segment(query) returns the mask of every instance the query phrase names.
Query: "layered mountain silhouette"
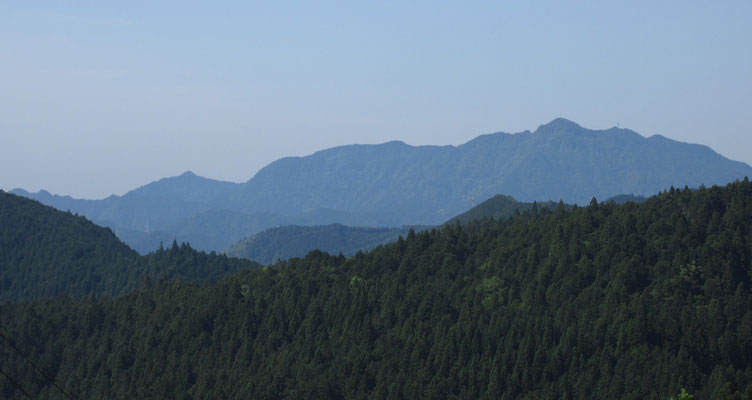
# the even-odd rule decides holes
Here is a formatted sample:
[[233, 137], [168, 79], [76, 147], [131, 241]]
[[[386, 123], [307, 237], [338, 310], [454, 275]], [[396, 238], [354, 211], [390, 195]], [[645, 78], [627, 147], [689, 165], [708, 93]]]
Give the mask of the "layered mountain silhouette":
[[[308, 226], [293, 225], [268, 229], [241, 241], [230, 247], [225, 253], [229, 256], [249, 259], [264, 264], [271, 264], [279, 260], [286, 260], [293, 257], [303, 257], [310, 252], [317, 249], [331, 254], [342, 254], [348, 257], [353, 255], [360, 251], [366, 251], [397, 240], [401, 236], [406, 236], [413, 227], [389, 228], [368, 228], [350, 227], [339, 224]], [[415, 227], [416, 231], [423, 227]]]
[[80, 298], [92, 295], [121, 295], [135, 290], [143, 284], [146, 279], [175, 278], [204, 283], [212, 283], [243, 269], [254, 268], [259, 265], [249, 261], [229, 258], [215, 253], [208, 254], [196, 251], [186, 244], [179, 246], [174, 241], [171, 247], [160, 249], [146, 256], [140, 256], [115, 236], [110, 229], [98, 226], [84, 217], [60, 211], [32, 200], [0, 191], [0, 301], [20, 301], [36, 298], [66, 295]]
[[[435, 226], [411, 226], [374, 228], [350, 227], [338, 224], [304, 226], [294, 225], [271, 228], [244, 239], [230, 247], [225, 253], [229, 256], [249, 259], [264, 264], [270, 264], [278, 260], [286, 260], [293, 257], [302, 257], [314, 250], [320, 250], [335, 255], [340, 253], [348, 257], [360, 251], [368, 251], [380, 245], [384, 245], [396, 241], [400, 236], [405, 237], [412, 231], [417, 232], [429, 229], [440, 228]], [[558, 204], [551, 201], [539, 203], [526, 203], [517, 201], [511, 196], [497, 195], [444, 223], [444, 225], [467, 224], [477, 220], [507, 218], [534, 208], [551, 211], [557, 208]], [[572, 206], [564, 205], [568, 210]]]
[[[312, 251], [319, 250], [335, 255], [340, 253], [348, 257], [360, 251], [368, 251], [378, 246], [397, 241], [400, 236], [406, 237], [412, 229], [415, 232], [431, 229], [441, 228], [441, 226], [413, 226], [373, 228], [351, 227], [338, 224], [306, 226], [293, 225], [271, 228], [244, 239], [230, 247], [224, 254], [234, 257], [244, 258], [264, 264], [269, 264], [279, 260], [285, 260], [295, 257], [303, 257]], [[523, 213], [535, 208], [537, 213], [550, 213], [561, 207], [568, 210], [573, 206], [550, 201], [542, 202], [520, 202], [510, 196], [496, 195], [469, 210], [450, 219], [442, 225], [468, 224], [481, 220], [497, 220], [512, 217], [516, 214]], [[631, 195], [618, 195], [606, 200], [605, 203], [623, 204], [627, 202], [640, 203], [645, 201], [646, 197]]]
[[[486, 219], [406, 235], [402, 240], [347, 258], [318, 251], [259, 269], [242, 260], [197, 252], [179, 245], [139, 258], [106, 230], [83, 219], [0, 191], [0, 284], [0, 328], [2, 335], [0, 398], [75, 398], [361, 399], [366, 398], [593, 399], [750, 399], [752, 394], [752, 189], [748, 179], [727, 185], [695, 190], [670, 189], [640, 203], [592, 202], [584, 207], [535, 208], [500, 220]], [[482, 215], [511, 203], [501, 196], [479, 211]], [[153, 280], [151, 270], [166, 278]]]
[[83, 200], [51, 195], [44, 191], [33, 194], [20, 190], [12, 191], [58, 208], [81, 214], [100, 224], [110, 227], [127, 243], [142, 252], [157, 248], [160, 242], [187, 241], [201, 250], [223, 250], [242, 238], [272, 227], [286, 225], [319, 225], [335, 223], [354, 226], [436, 225], [498, 194], [506, 194], [524, 202], [552, 200], [585, 205], [594, 197], [602, 199], [625, 193], [651, 195], [673, 186], [678, 187], [723, 184], [752, 175], [752, 166], [727, 159], [706, 146], [679, 142], [657, 135], [646, 138], [628, 129], [589, 130], [565, 119], [557, 119], [531, 132], [527, 131], [515, 134], [497, 133], [480, 136], [460, 146], [413, 146], [397, 141], [376, 145], [350, 145], [324, 150], [305, 157], [286, 157], [269, 164], [247, 182], [238, 184], [207, 179], [190, 173], [154, 182], [121, 196], [111, 196], [102, 200]]

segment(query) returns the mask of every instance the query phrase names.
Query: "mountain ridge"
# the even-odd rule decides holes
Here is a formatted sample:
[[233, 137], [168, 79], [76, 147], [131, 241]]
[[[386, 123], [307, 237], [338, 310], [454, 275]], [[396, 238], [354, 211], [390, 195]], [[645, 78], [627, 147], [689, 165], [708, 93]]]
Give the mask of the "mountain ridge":
[[[283, 216], [287, 224], [306, 224], [306, 220], [319, 224], [341, 223], [347, 225], [372, 226], [436, 225], [497, 194], [509, 195], [520, 201], [562, 201], [572, 204], [587, 204], [592, 197], [607, 198], [624, 193], [649, 196], [673, 186], [678, 187], [723, 184], [752, 175], [752, 167], [742, 162], [729, 160], [707, 146], [679, 142], [657, 135], [646, 138], [631, 130], [613, 127], [606, 130], [590, 130], [564, 118], [558, 118], [535, 129], [514, 134], [499, 132], [479, 136], [458, 146], [412, 146], [400, 141], [371, 145], [348, 145], [321, 150], [304, 157], [284, 157], [265, 166], [244, 183], [223, 182], [201, 177], [190, 172], [150, 183], [123, 195], [95, 201], [25, 193], [63, 211], [68, 209], [114, 229], [128, 229], [135, 232], [160, 231], [175, 235], [180, 231], [196, 231], [199, 227], [223, 236], [220, 225], [192, 226], [192, 216], [218, 209], [232, 211], [245, 218], [252, 218], [257, 213], [271, 213]], [[233, 243], [260, 231], [249, 231], [240, 236], [225, 236], [218, 243]], [[224, 250], [224, 248], [198, 247], [204, 250]], [[318, 218], [304, 217], [318, 212]]]

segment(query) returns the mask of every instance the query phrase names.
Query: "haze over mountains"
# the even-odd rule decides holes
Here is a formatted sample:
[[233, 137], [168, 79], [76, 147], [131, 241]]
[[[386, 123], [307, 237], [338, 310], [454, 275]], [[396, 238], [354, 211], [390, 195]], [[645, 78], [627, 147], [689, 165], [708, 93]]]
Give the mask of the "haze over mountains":
[[[483, 398], [665, 398], [686, 388], [699, 399], [752, 399], [752, 235], [752, 185], [747, 178], [730, 184], [693, 190], [671, 188], [647, 199], [634, 194], [623, 194], [601, 203], [592, 200], [584, 207], [572, 207], [560, 201], [520, 202], [510, 195], [496, 195], [433, 230], [400, 232], [398, 228], [356, 228], [339, 225], [273, 228], [250, 239], [242, 250], [273, 260], [313, 243], [321, 249], [330, 244], [344, 253], [361, 246], [376, 248], [348, 257], [318, 251], [260, 268], [259, 263], [205, 252], [174, 243], [142, 257], [118, 240], [111, 231], [82, 218], [0, 190], [0, 330], [6, 343], [0, 358], [0, 398], [57, 398], [57, 383], [75, 398]], [[214, 232], [240, 232], [253, 226], [298, 218], [358, 218], [358, 213], [319, 201], [291, 216], [261, 208], [248, 212], [247, 186], [214, 181], [188, 174], [147, 185], [127, 195], [94, 202], [40, 194], [73, 206], [87, 205], [107, 217], [146, 221], [149, 236], [169, 235], [150, 226], [193, 226], [195, 237], [213, 241]], [[705, 172], [735, 164], [700, 146], [713, 157], [699, 164]], [[150, 220], [124, 199], [142, 207], [155, 203]], [[294, 183], [294, 176], [307, 166], [276, 174]], [[189, 212], [190, 225], [171, 222]], [[309, 168], [312, 180], [324, 181], [319, 170]], [[42, 376], [28, 366], [35, 359]], [[333, 167], [335, 177], [345, 174]]]
[[[269, 264], [279, 260], [286, 260], [293, 257], [303, 257], [313, 250], [318, 250], [333, 254], [342, 254], [348, 257], [354, 255], [359, 251], [368, 251], [378, 246], [397, 241], [400, 236], [407, 237], [413, 230], [413, 233], [439, 227], [419, 226], [387, 227], [377, 228], [349, 227], [337, 224], [305, 226], [292, 225], [268, 229], [236, 243], [225, 252], [227, 256], [244, 258], [264, 264]], [[504, 219], [534, 208], [538, 210], [555, 210], [559, 205], [554, 202], [528, 203], [516, 201], [512, 196], [497, 195], [461, 214], [452, 218], [443, 225], [467, 224], [476, 220], [491, 219]], [[572, 208], [567, 205], [562, 208]], [[633, 201], [636, 199], [624, 199]]]
[[241, 241], [230, 247], [225, 253], [229, 256], [249, 259], [264, 264], [271, 264], [279, 260], [286, 260], [293, 257], [303, 257], [311, 251], [317, 249], [334, 255], [341, 254], [349, 257], [360, 251], [365, 251], [395, 241], [401, 236], [407, 236], [412, 227], [390, 228], [386, 227], [380, 228], [349, 227], [339, 224], [330, 224], [315, 226], [304, 226], [292, 225], [268, 229]]
[[587, 204], [593, 196], [602, 199], [621, 194], [652, 195], [671, 186], [678, 187], [723, 184], [752, 175], [752, 166], [727, 159], [706, 146], [677, 142], [658, 135], [647, 138], [627, 129], [590, 130], [564, 119], [556, 119], [532, 132], [526, 131], [518, 134], [498, 133], [480, 136], [460, 146], [413, 146], [397, 141], [376, 145], [350, 145], [324, 150], [305, 157], [286, 157], [270, 164], [245, 183], [230, 183], [204, 178], [189, 172], [154, 182], [120, 196], [111, 196], [102, 200], [82, 200], [53, 195], [43, 191], [33, 194], [17, 189], [12, 192], [30, 197], [57, 208], [81, 214], [100, 224], [111, 227], [120, 238], [142, 253], [157, 248], [160, 242], [185, 241], [202, 250], [223, 250], [242, 238], [272, 227], [287, 225], [318, 225], [336, 223], [352, 226], [436, 225], [497, 194], [509, 195], [521, 201], [563, 200], [568, 203]]

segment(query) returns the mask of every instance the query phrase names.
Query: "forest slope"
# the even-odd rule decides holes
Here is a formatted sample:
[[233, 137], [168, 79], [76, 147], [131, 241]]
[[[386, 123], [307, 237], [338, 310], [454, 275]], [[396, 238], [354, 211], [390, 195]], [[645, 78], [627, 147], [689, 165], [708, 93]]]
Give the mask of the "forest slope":
[[[590, 399], [594, 398], [665, 399], [685, 388], [698, 399], [729, 399], [752, 396], [752, 185], [747, 181], [695, 191], [671, 189], [640, 204], [593, 203], [583, 208], [532, 211], [498, 221], [489, 220], [414, 233], [392, 244], [345, 259], [317, 252], [263, 269], [247, 270], [210, 287], [164, 280], [124, 298], [78, 301], [71, 299], [0, 305], [0, 329], [72, 393], [83, 398], [382, 398]], [[13, 374], [33, 396], [53, 397], [54, 389], [31, 371], [24, 359], [5, 347], [1, 348], [0, 366]], [[6, 398], [20, 398], [19, 392], [6, 380], [0, 380], [0, 392]]]
[[383, 245], [395, 241], [401, 236], [405, 236], [409, 231], [411, 227], [393, 228], [379, 228], [349, 227], [339, 224], [318, 226], [300, 226], [294, 225], [268, 229], [249, 238], [243, 240], [230, 247], [225, 253], [232, 257], [240, 257], [266, 264], [295, 257], [302, 257], [313, 250], [318, 250], [333, 254], [342, 254], [349, 257], [360, 251], [367, 251], [379, 245]]
[[116, 295], [132, 291], [141, 285], [147, 277], [176, 277], [199, 282], [214, 282], [241, 269], [257, 266], [254, 262], [228, 258], [222, 255], [200, 253], [186, 245], [179, 246], [175, 243], [167, 249], [161, 249], [146, 256], [141, 256], [119, 240], [110, 229], [97, 226], [84, 217], [62, 212], [33, 200], [0, 191], [0, 300], [21, 300], [62, 295], [81, 297], [89, 295]]
[[[319, 250], [332, 254], [354, 255], [358, 251], [367, 251], [379, 245], [383, 245], [397, 240], [401, 236], [405, 236], [412, 227], [407, 226], [399, 228], [378, 228], [350, 227], [339, 224], [318, 226], [300, 226], [294, 225], [268, 229], [236, 243], [225, 252], [228, 256], [245, 258], [265, 264], [294, 257], [302, 257], [312, 250]], [[494, 219], [505, 218], [532, 208], [535, 203], [525, 203], [517, 201], [510, 196], [498, 195], [449, 220], [446, 224], [460, 223], [465, 224], [477, 219], [489, 218]], [[536, 204], [535, 207], [552, 209], [556, 208], [556, 203], [550, 201]], [[419, 231], [431, 228], [426, 226], [415, 226], [414, 229]]]

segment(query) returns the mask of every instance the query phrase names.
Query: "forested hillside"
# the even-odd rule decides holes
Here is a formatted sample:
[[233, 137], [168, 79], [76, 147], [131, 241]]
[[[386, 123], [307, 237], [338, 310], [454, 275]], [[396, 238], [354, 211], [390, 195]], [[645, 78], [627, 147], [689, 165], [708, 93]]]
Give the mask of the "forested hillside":
[[[379, 245], [390, 243], [407, 234], [412, 227], [390, 228], [350, 227], [339, 224], [329, 224], [331, 225], [303, 226], [292, 225], [268, 229], [238, 242], [225, 251], [228, 256], [245, 258], [265, 264], [294, 257], [303, 257], [309, 252], [316, 249], [332, 254], [354, 255], [358, 251], [367, 251]], [[504, 218], [536, 207], [540, 209], [554, 209], [558, 204], [553, 202], [529, 203], [520, 202], [509, 196], [497, 195], [444, 223], [447, 224], [464, 224], [485, 218], [494, 219]], [[430, 226], [415, 226], [415, 230], [429, 230]]]
[[0, 191], [0, 300], [17, 300], [57, 295], [65, 293], [76, 296], [91, 293], [119, 293], [121, 288], [131, 286], [126, 282], [130, 271], [138, 269], [139, 256], [115, 236], [110, 229], [97, 226], [83, 217], [61, 212], [38, 202]]
[[[671, 189], [640, 204], [596, 203], [571, 209], [535, 210], [498, 221], [489, 220], [409, 234], [402, 240], [346, 259], [317, 252], [263, 269], [246, 270], [211, 287], [164, 279], [126, 297], [77, 300], [67, 298], [0, 305], [0, 330], [66, 389], [79, 398], [209, 398], [534, 399], [667, 399], [685, 388], [698, 399], [735, 399], [752, 397], [752, 184], [746, 181], [697, 191]], [[34, 397], [53, 398], [60, 395], [16, 353], [3, 344], [0, 365]], [[7, 379], [0, 379], [0, 397], [23, 398]]]
[[[268, 229], [236, 243], [225, 252], [228, 256], [245, 258], [265, 264], [294, 257], [302, 257], [312, 250], [319, 250], [332, 254], [354, 255], [357, 251], [367, 251], [379, 245], [390, 243], [405, 235], [412, 229], [419, 231], [432, 228], [428, 226], [407, 226], [399, 228], [350, 227], [338, 224], [306, 226], [293, 225]], [[486, 218], [499, 219], [508, 217], [535, 207], [553, 209], [558, 205], [554, 202], [530, 203], [519, 202], [510, 196], [498, 195], [445, 222], [445, 224], [466, 223]]]
[[284, 260], [294, 257], [303, 257], [309, 252], [316, 249], [332, 254], [354, 255], [357, 251], [366, 251], [378, 246], [397, 240], [399, 236], [409, 233], [410, 227], [394, 228], [381, 228], [349, 227], [339, 224], [318, 226], [287, 226], [269, 229], [243, 240], [232, 246], [225, 252], [228, 256], [246, 258], [264, 264], [269, 264], [279, 260]]
[[258, 265], [246, 260], [230, 259], [223, 255], [200, 253], [185, 244], [179, 246], [174, 242], [167, 250], [161, 249], [144, 257], [140, 256], [117, 238], [110, 229], [97, 226], [83, 217], [60, 211], [33, 200], [0, 191], [0, 300], [21, 300], [62, 295], [84, 297], [90, 294], [99, 295], [117, 295], [132, 291], [143, 284], [145, 278], [178, 277], [198, 282], [214, 282], [240, 270]]
[[550, 201], [538, 203], [532, 203], [519, 202], [511, 196], [503, 195], [497, 195], [460, 214], [445, 223], [450, 224], [459, 223], [464, 224], [476, 220], [487, 218], [494, 219], [506, 218], [516, 213], [520, 213], [531, 209], [535, 207], [538, 209], [554, 209], [557, 205], [557, 203]]

